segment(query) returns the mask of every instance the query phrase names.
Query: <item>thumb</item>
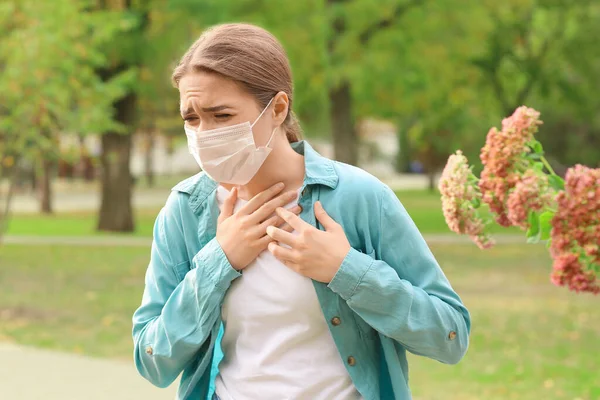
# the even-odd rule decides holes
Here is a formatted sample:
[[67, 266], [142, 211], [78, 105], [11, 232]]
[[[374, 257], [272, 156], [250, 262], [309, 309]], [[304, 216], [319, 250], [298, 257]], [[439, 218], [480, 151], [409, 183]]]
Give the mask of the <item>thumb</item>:
[[221, 219], [225, 219], [233, 215], [235, 205], [237, 201], [238, 195], [238, 191], [237, 187], [234, 187], [224, 202], [220, 217]]
[[319, 222], [322, 224], [326, 231], [331, 231], [337, 229], [338, 225], [326, 212], [321, 203], [319, 201], [315, 203], [315, 215]]

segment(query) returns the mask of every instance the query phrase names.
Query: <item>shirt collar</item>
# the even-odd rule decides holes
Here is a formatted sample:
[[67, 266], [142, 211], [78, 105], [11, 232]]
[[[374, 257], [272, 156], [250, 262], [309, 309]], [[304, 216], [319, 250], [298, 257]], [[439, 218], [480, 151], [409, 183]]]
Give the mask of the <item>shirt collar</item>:
[[305, 161], [305, 185], [311, 185], [320, 184], [328, 187], [332, 189], [336, 189], [338, 182], [338, 176], [334, 166], [334, 161], [321, 156], [318, 152], [313, 149], [307, 141], [301, 141], [292, 143], [292, 148], [298, 153], [304, 155]]
[[[309, 142], [303, 141], [292, 143], [292, 148], [298, 153], [304, 155], [305, 165], [305, 178], [304, 182], [305, 186], [321, 184], [335, 190], [338, 183], [338, 177], [333, 161], [322, 156], [310, 146]], [[190, 196], [190, 204], [194, 210], [197, 208], [217, 189], [218, 183], [202, 172], [177, 184], [172, 190], [189, 194]]]

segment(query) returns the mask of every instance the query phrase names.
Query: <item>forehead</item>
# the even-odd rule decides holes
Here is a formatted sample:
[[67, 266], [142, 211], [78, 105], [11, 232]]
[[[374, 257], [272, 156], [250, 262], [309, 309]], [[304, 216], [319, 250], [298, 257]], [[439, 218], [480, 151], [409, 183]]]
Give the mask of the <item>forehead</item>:
[[181, 79], [178, 86], [180, 94], [181, 110], [194, 106], [199, 107], [208, 107], [225, 104], [230, 106], [238, 104], [252, 99], [253, 98], [234, 81], [218, 74], [204, 71], [199, 71], [186, 74]]

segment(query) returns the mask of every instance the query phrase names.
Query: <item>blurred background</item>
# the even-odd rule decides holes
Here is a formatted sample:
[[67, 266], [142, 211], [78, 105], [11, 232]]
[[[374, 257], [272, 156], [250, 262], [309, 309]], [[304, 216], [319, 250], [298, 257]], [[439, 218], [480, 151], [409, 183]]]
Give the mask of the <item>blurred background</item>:
[[411, 385], [415, 399], [600, 399], [600, 319], [597, 297], [570, 293], [549, 283], [550, 259], [544, 246], [523, 245], [524, 236], [513, 230], [499, 230], [501, 245], [486, 253], [448, 233], [442, 214], [436, 180], [450, 153], [460, 148], [477, 167], [487, 131], [523, 104], [539, 110], [544, 123], [538, 135], [555, 170], [560, 173], [577, 162], [600, 168], [600, 2], [588, 0], [298, 0], [289, 2], [270, 0], [0, 0], [0, 399], [172, 398], [175, 388], [156, 390], [137, 376], [132, 363], [131, 316], [141, 299], [154, 219], [175, 183], [199, 171], [187, 150], [176, 90], [171, 86], [170, 75], [179, 58], [206, 27], [220, 22], [241, 21], [262, 25], [276, 35], [287, 49], [295, 79], [295, 108], [307, 138], [321, 154], [360, 166], [376, 175], [395, 190], [473, 315], [472, 346], [462, 363], [452, 368], [424, 358], [411, 357]]

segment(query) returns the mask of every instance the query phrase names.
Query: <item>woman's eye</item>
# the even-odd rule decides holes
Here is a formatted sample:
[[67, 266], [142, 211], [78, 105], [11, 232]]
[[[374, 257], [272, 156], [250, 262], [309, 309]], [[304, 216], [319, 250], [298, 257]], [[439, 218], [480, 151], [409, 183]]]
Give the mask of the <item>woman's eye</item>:
[[220, 119], [226, 119], [231, 117], [233, 115], [229, 114], [215, 114], [215, 118]]
[[193, 121], [197, 119], [197, 117], [191, 116], [184, 118], [184, 121], [188, 122]]

